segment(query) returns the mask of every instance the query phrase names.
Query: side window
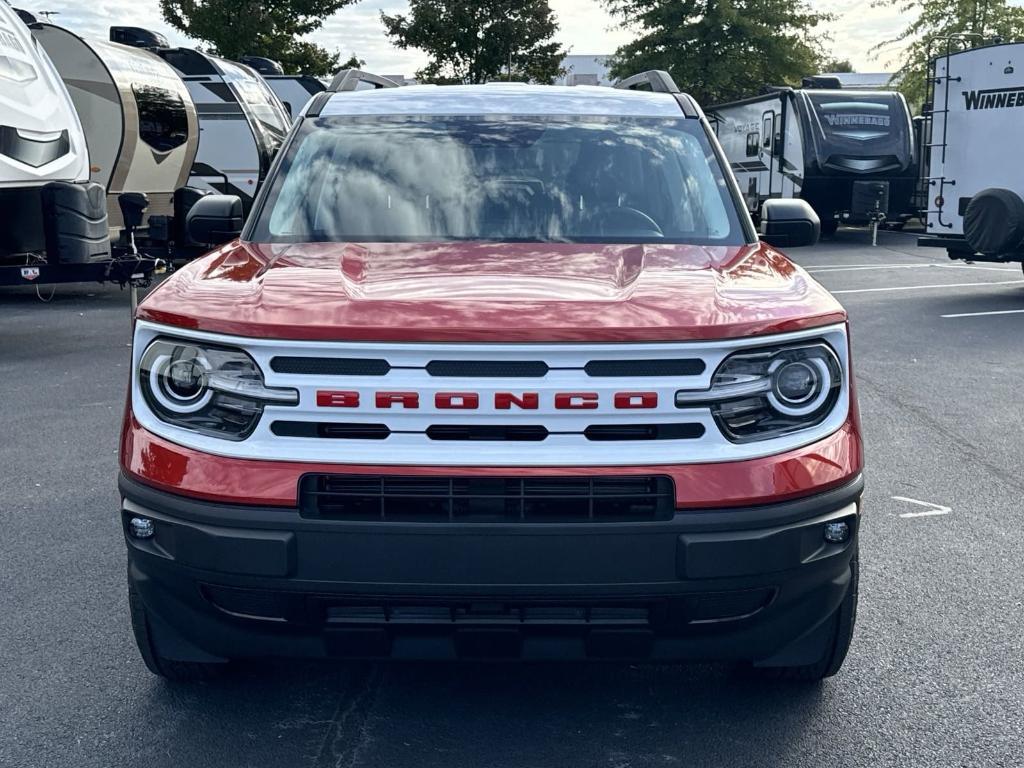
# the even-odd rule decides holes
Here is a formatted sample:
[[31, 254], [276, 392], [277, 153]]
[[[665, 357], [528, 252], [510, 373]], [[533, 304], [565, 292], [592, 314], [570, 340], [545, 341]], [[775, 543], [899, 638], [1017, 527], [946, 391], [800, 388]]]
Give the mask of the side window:
[[185, 105], [180, 95], [152, 86], [132, 86], [138, 108], [140, 136], [144, 142], [158, 152], [167, 152], [184, 144], [188, 138], [188, 123]]
[[764, 116], [763, 121], [762, 135], [763, 137], [763, 147], [770, 151], [772, 147], [773, 135], [773, 115], [769, 114]]
[[758, 155], [760, 147], [760, 134], [756, 131], [748, 132], [746, 139], [746, 157], [754, 157]]

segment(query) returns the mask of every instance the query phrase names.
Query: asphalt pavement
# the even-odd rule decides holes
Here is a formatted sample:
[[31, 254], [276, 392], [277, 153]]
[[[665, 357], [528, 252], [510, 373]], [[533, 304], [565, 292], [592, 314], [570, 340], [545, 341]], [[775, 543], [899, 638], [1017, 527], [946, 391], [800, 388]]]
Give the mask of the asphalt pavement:
[[135, 649], [127, 619], [124, 548], [117, 516], [117, 441], [129, 363], [128, 296], [115, 287], [63, 286], [44, 304], [31, 289], [0, 290], [0, 764], [3, 768], [121, 766], [210, 768], [350, 766], [476, 768], [574, 766], [787, 766], [1019, 766], [1024, 764], [1024, 524], [1020, 501], [1024, 491], [1024, 276], [1019, 266], [950, 263], [942, 251], [917, 248], [911, 234], [884, 233], [874, 249], [866, 232], [850, 230], [825, 243], [790, 254], [844, 302], [851, 316], [855, 368], [868, 451], [860, 611], [853, 647], [841, 674], [816, 687], [753, 681], [727, 666], [348, 664], [276, 662], [246, 665], [223, 682], [171, 687], [147, 673]]

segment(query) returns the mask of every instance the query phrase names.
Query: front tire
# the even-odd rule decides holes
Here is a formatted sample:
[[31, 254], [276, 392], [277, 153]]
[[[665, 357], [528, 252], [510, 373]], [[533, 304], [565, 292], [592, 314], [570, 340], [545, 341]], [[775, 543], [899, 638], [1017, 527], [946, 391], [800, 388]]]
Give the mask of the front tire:
[[129, 580], [128, 592], [131, 623], [135, 640], [146, 667], [154, 674], [172, 682], [187, 683], [212, 680], [221, 676], [227, 667], [226, 663], [215, 663], [184, 661], [169, 659], [160, 655], [156, 649], [148, 613], [134, 585]]
[[832, 219], [821, 221], [820, 228], [820, 233], [822, 237], [831, 237], [835, 235], [838, 229], [839, 225], [838, 221]]
[[830, 619], [832, 631], [823, 656], [817, 661], [808, 665], [759, 668], [758, 672], [768, 679], [812, 683], [819, 682], [836, 674], [842, 666], [851, 644], [856, 620], [859, 580], [859, 554], [855, 552], [850, 562], [851, 580], [847, 593], [839, 607]]

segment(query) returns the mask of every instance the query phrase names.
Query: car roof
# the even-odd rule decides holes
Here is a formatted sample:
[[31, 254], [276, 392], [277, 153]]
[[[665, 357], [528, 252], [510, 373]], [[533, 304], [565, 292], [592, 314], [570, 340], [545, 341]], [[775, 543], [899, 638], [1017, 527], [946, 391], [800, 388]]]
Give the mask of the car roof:
[[593, 86], [555, 86], [514, 83], [492, 83], [483, 85], [463, 85], [441, 86], [424, 85], [333, 93], [320, 112], [320, 116], [400, 115], [566, 115], [644, 117], [683, 117], [682, 109], [674, 94]]

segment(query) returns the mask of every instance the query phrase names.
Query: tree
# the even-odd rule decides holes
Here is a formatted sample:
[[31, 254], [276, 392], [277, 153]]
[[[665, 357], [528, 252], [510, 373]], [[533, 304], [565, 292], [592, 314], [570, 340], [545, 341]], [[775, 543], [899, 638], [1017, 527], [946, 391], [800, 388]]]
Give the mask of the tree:
[[1024, 8], [1010, 6], [1005, 0], [874, 0], [875, 7], [892, 6], [913, 20], [896, 36], [875, 47], [876, 52], [898, 44], [903, 49], [893, 81], [911, 105], [919, 106], [926, 100], [928, 61], [944, 51], [948, 43], [954, 51], [982, 44], [998, 37], [1007, 41], [1021, 39], [1024, 35]]
[[854, 73], [855, 70], [851, 62], [847, 59], [831, 59], [824, 61], [821, 65], [821, 71], [829, 73]]
[[366, 61], [357, 57], [357, 55], [353, 52], [348, 60], [338, 65], [337, 69], [341, 70], [348, 69], [360, 69], [365, 66]]
[[400, 49], [417, 48], [427, 53], [431, 61], [415, 75], [422, 83], [481, 83], [497, 79], [523, 80], [537, 82], [551, 82], [559, 73], [560, 63], [566, 52], [552, 39], [559, 28], [547, 0], [410, 0], [410, 14], [390, 16], [382, 12], [381, 17], [386, 33]]
[[679, 85], [705, 105], [754, 95], [766, 84], [799, 84], [801, 77], [820, 71], [825, 34], [815, 35], [816, 26], [833, 18], [828, 14], [815, 12], [802, 0], [603, 0], [610, 11], [621, 19], [623, 26], [640, 34], [635, 40], [619, 48], [611, 59], [611, 75], [620, 78], [641, 71], [653, 69], [667, 70]]
[[265, 56], [280, 62], [286, 73], [301, 73], [319, 76], [331, 74], [338, 68], [339, 55], [311, 42], [298, 39], [319, 29], [327, 17], [357, 0], [160, 0], [161, 11], [165, 21], [191, 38], [208, 43], [212, 53], [235, 60], [245, 55]]

